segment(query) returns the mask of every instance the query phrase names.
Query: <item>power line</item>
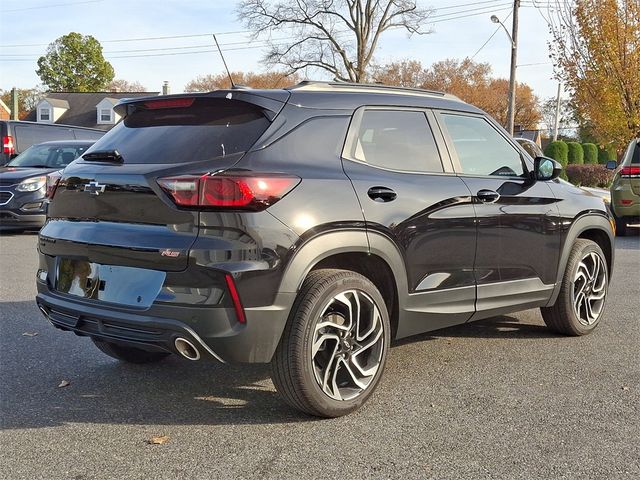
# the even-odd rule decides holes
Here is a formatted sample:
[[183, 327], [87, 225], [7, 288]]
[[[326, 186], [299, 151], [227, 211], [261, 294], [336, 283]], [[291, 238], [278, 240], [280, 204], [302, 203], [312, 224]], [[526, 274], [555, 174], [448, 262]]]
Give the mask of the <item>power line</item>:
[[[483, 44], [473, 55], [471, 59], [475, 58], [483, 49], [492, 39], [502, 27], [500, 24], [496, 29], [490, 36]], [[505, 22], [511, 15], [514, 11], [510, 11], [510, 13], [500, 22]]]
[[83, 1], [73, 2], [57, 4], [52, 4], [32, 7], [28, 7], [17, 9], [7, 10], [3, 10], [2, 13], [9, 13], [25, 11], [34, 10], [44, 9], [48, 8], [64, 6], [70, 6], [84, 4], [93, 3], [97, 3], [105, 0], [85, 0]]

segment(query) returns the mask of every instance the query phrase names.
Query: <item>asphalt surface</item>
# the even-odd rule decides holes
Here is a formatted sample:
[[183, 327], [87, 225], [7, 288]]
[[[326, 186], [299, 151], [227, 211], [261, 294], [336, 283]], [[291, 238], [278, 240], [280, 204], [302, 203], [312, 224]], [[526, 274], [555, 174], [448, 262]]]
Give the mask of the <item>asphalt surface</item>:
[[[604, 320], [592, 335], [580, 338], [561, 337], [548, 332], [537, 309], [445, 330], [398, 343], [392, 348], [383, 381], [367, 406], [345, 418], [319, 421], [299, 414], [279, 402], [265, 366], [232, 367], [218, 364], [194, 364], [176, 357], [152, 366], [122, 365], [99, 352], [88, 339], [56, 330], [43, 319], [35, 305], [36, 235], [0, 235], [0, 479], [189, 478], [640, 478], [640, 237], [618, 239], [615, 269]], [[146, 443], [153, 435], [170, 437], [162, 446]], [[64, 379], [71, 385], [57, 388]]]

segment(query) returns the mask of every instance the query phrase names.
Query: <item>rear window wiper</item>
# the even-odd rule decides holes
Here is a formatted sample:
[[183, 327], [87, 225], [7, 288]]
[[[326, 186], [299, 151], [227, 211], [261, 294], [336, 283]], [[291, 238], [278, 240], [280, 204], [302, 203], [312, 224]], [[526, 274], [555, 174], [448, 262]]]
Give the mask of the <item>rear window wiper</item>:
[[117, 163], [123, 163], [124, 160], [121, 154], [116, 150], [101, 150], [99, 151], [95, 151], [82, 155], [82, 159], [85, 161], [95, 161]]

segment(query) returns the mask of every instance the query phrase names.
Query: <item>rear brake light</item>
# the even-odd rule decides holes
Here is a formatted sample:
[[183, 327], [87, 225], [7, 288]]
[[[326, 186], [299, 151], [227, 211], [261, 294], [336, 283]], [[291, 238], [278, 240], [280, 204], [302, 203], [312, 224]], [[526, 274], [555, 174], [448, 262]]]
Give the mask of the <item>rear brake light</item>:
[[257, 211], [263, 210], [274, 204], [295, 187], [300, 181], [299, 177], [280, 175], [214, 175], [207, 174], [200, 176], [182, 176], [162, 178], [157, 181], [161, 188], [168, 193], [177, 205], [185, 207], [201, 207], [224, 208]]
[[3, 136], [3, 153], [7, 155], [13, 155], [15, 152], [15, 148], [13, 138], [12, 136]]
[[46, 180], [46, 196], [50, 201], [53, 197], [62, 176], [61, 171], [56, 171], [51, 173], [47, 175]]
[[144, 106], [148, 109], [157, 109], [180, 108], [187, 108], [191, 106], [194, 102], [196, 98], [181, 98], [167, 99], [153, 100], [144, 102]]
[[238, 322], [244, 324], [246, 323], [246, 319], [243, 307], [242, 306], [239, 295], [237, 291], [233, 277], [229, 274], [225, 274], [225, 278], [228, 289], [234, 308]]
[[630, 177], [640, 177], [640, 167], [631, 166], [621, 167], [620, 174], [621, 176]]

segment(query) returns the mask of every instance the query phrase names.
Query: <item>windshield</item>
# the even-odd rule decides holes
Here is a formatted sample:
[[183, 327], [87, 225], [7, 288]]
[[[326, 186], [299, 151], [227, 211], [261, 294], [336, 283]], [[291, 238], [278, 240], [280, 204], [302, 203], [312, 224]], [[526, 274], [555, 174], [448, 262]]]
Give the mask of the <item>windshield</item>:
[[6, 166], [15, 167], [24, 167], [54, 168], [59, 169], [65, 167], [75, 159], [81, 155], [89, 148], [90, 144], [68, 146], [70, 145], [35, 145], [30, 147], [12, 160]]

